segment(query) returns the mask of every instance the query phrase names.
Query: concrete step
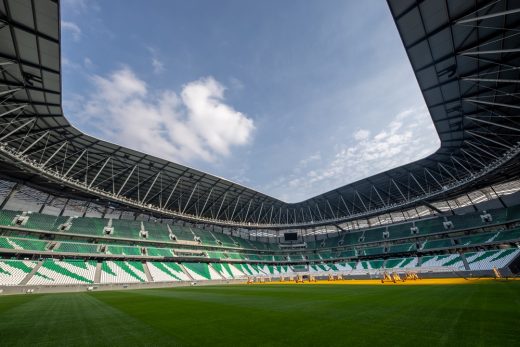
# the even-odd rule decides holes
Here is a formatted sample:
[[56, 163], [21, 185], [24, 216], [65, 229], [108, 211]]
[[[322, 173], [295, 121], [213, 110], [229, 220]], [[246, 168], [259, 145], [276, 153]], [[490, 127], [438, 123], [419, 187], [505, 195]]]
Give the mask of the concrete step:
[[144, 264], [143, 262], [143, 266], [145, 274], [147, 278], [148, 282], [154, 282], [153, 277], [152, 277], [148, 267], [148, 265], [146, 261]]
[[40, 260], [37, 264], [28, 275], [24, 278], [20, 284], [21, 285], [26, 285], [29, 281], [39, 269], [42, 265], [43, 262], [41, 261]]
[[94, 283], [99, 284], [101, 279], [102, 263], [100, 262], [98, 262], [96, 266], [95, 274], [94, 279]]

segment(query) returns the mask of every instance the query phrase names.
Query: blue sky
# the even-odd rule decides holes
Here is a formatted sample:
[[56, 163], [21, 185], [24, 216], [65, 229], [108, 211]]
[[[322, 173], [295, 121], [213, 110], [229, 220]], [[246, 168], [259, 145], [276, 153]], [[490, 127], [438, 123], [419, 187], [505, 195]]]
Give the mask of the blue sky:
[[232, 180], [289, 202], [296, 202], [425, 156], [437, 150], [439, 142], [405, 52], [386, 3], [382, 1], [311, 0], [307, 1], [254, 1], [234, 0], [212, 1], [62, 0], [62, 36], [63, 100], [65, 114], [74, 125], [92, 135], [171, 160]]

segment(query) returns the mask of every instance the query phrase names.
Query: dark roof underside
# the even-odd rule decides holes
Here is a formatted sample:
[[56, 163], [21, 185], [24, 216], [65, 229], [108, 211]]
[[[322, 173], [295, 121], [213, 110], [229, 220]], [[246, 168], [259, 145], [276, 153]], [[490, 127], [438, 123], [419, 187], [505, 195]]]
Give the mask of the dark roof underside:
[[[63, 115], [61, 102], [60, 20], [58, 0], [1, 0], [0, 5], [0, 142], [46, 169], [58, 172], [65, 177], [82, 181], [90, 188], [98, 188], [152, 206], [158, 206], [183, 214], [246, 224], [302, 224], [330, 220], [345, 220], [361, 215], [369, 215], [417, 204], [417, 197], [424, 204], [516, 177], [520, 171], [517, 158], [502, 159], [506, 153], [514, 153], [520, 134], [519, 110], [520, 22], [520, 1], [486, 1], [392, 0], [388, 3], [441, 141], [438, 151], [426, 158], [346, 185], [299, 203], [289, 204], [253, 190], [206, 173], [88, 136], [71, 126]], [[0, 174], [55, 192], [88, 198], [96, 196], [95, 192], [74, 190], [59, 180], [46, 178], [9, 157], [4, 156], [0, 165]]]

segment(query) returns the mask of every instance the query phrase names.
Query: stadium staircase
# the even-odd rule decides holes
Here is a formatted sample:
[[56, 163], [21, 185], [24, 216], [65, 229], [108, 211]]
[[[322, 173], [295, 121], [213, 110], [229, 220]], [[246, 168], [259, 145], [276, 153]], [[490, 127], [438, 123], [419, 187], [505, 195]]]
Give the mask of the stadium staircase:
[[144, 272], [146, 276], [148, 282], [152, 282], [154, 281], [152, 276], [149, 270], [147, 263], [143, 263], [143, 266]]
[[20, 285], [26, 285], [33, 277], [38, 271], [42, 265], [43, 263], [43, 261], [38, 261], [34, 267], [24, 278], [19, 284]]
[[461, 258], [463, 262], [465, 270], [469, 271], [470, 270], [471, 270], [468, 262], [466, 258], [465, 254], [461, 253]]
[[94, 278], [94, 283], [98, 284], [101, 283], [101, 276], [102, 268], [102, 264], [103, 263], [99, 262], [96, 264], [96, 268]]

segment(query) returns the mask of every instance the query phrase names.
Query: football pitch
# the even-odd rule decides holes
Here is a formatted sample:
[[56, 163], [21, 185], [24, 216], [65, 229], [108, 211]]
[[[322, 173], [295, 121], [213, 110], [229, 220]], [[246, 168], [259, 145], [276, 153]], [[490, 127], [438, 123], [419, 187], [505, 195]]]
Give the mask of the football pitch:
[[0, 296], [0, 346], [252, 346], [346, 346], [351, 345], [428, 346], [512, 346], [518, 343], [518, 328], [520, 324], [520, 281], [476, 281], [469, 284], [421, 285], [406, 286], [392, 285], [251, 285], [209, 286], [103, 292]]

